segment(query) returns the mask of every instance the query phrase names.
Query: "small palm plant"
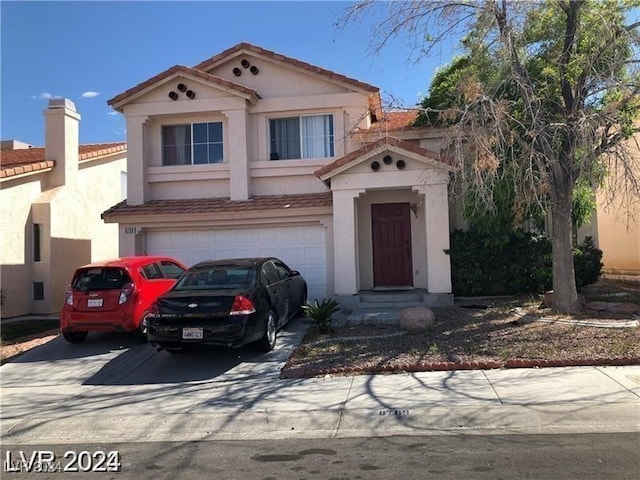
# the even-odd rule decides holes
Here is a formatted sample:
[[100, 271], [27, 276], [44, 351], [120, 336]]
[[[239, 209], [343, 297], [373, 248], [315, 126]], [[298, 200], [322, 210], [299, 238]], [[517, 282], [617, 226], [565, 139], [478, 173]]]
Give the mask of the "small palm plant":
[[334, 300], [325, 298], [320, 302], [316, 300], [303, 306], [303, 310], [306, 316], [307, 316], [311, 319], [310, 323], [318, 329], [322, 333], [329, 333], [331, 330], [332, 315], [340, 310], [339, 304]]

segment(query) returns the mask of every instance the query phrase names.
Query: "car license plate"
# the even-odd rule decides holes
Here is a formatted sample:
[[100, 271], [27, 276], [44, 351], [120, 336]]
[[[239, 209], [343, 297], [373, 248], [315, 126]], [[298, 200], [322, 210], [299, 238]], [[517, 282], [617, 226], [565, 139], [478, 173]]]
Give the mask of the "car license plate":
[[183, 328], [182, 334], [182, 338], [185, 339], [203, 339], [203, 328], [191, 328], [185, 327], [187, 328]]
[[91, 308], [92, 307], [102, 307], [103, 305], [103, 299], [99, 298], [101, 299], [88, 299], [87, 302], [87, 307]]

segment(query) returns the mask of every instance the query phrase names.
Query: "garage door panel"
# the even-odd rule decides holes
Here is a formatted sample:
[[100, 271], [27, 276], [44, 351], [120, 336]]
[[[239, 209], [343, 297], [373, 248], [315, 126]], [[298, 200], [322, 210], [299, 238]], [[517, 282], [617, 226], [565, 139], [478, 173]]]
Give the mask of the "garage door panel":
[[215, 236], [213, 232], [207, 231], [193, 231], [192, 234], [192, 244], [195, 248], [195, 246], [201, 246], [206, 247], [213, 244], [215, 241]]
[[280, 258], [292, 268], [300, 271], [307, 281], [310, 300], [327, 296], [326, 228], [319, 227], [274, 227], [255, 229], [235, 229], [203, 231], [147, 232], [147, 253], [170, 255], [190, 266], [203, 260], [246, 257], [262, 257], [271, 256]]

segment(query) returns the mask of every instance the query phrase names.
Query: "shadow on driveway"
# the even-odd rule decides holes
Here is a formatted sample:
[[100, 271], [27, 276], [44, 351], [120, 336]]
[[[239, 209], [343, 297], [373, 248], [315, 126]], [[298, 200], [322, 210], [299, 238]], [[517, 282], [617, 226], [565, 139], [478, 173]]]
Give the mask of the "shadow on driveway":
[[163, 350], [159, 351], [147, 344], [135, 346], [126, 350], [106, 363], [96, 372], [84, 381], [82, 385], [135, 385], [191, 382], [211, 380], [224, 374], [237, 367], [243, 366], [236, 374], [245, 378], [268, 373], [279, 374], [280, 363], [284, 363], [293, 348], [299, 343], [302, 333], [306, 327], [300, 319], [293, 319], [280, 331], [274, 351], [267, 353], [257, 351], [251, 346], [234, 349], [219, 347], [189, 349], [178, 353], [171, 353]]

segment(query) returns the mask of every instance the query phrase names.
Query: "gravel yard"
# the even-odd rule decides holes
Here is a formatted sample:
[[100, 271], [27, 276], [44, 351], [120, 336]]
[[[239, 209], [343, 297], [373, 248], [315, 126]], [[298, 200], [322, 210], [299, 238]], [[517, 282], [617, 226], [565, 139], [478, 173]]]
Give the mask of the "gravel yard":
[[435, 322], [431, 330], [418, 334], [404, 333], [398, 325], [363, 325], [334, 328], [331, 334], [321, 334], [313, 328], [308, 331], [303, 341], [289, 359], [284, 371], [305, 371], [304, 376], [321, 375], [325, 373], [368, 373], [425, 369], [444, 362], [466, 363], [475, 362], [504, 362], [515, 359], [575, 362], [579, 364], [617, 362], [640, 363], [640, 328], [608, 328], [576, 325], [568, 322], [573, 321], [607, 325], [618, 324], [634, 320], [633, 316], [608, 313], [586, 314], [571, 317], [553, 314], [550, 309], [540, 309], [540, 299], [512, 298], [482, 302], [474, 305], [434, 308]]

